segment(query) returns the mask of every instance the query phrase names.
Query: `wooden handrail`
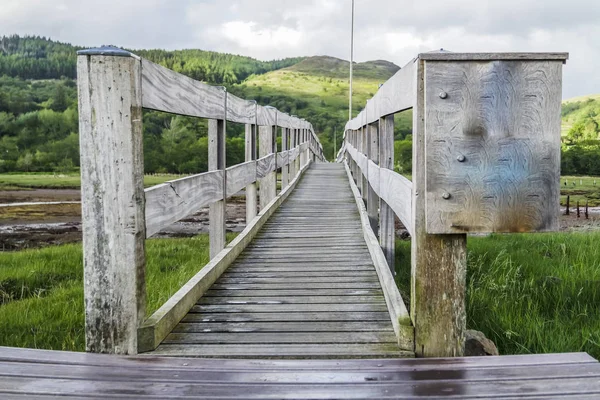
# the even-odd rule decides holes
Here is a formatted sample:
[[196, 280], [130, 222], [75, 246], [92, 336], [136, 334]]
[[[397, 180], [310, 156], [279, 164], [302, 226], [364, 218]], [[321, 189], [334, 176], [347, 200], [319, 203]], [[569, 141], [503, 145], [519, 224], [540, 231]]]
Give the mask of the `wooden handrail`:
[[[232, 259], [220, 253], [239, 254], [250, 240], [243, 235], [255, 235], [258, 224], [240, 237], [235, 249], [225, 249], [225, 203], [227, 198], [247, 187], [248, 226], [257, 218], [268, 218], [267, 208], [282, 201], [276, 190], [276, 171], [281, 168], [286, 177], [282, 191], [287, 194], [311, 161], [324, 161], [323, 149], [311, 124], [304, 120], [232, 95], [222, 87], [209, 86], [120, 49], [108, 47], [78, 51], [78, 79], [81, 157], [86, 319], [86, 347], [88, 351], [133, 354], [138, 352], [138, 327], [145, 326], [141, 337], [152, 331], [153, 339], [143, 345], [152, 347], [154, 338], [160, 336], [151, 325], [145, 324], [145, 238], [209, 205], [211, 260], [220, 255], [219, 268], [226, 268]], [[143, 186], [142, 108], [209, 119], [209, 172], [170, 181], [145, 190]], [[225, 168], [225, 126], [227, 121], [246, 125], [246, 162]], [[175, 308], [156, 320], [169, 327], [201, 290], [188, 287], [183, 302], [173, 302]], [[281, 152], [277, 152], [276, 137], [280, 130], [286, 135], [292, 133], [293, 143]], [[257, 216], [257, 184], [261, 187], [260, 204], [265, 212]], [[255, 153], [260, 140], [260, 159]]]
[[[385, 83], [357, 116], [346, 124], [343, 146], [338, 154], [338, 161], [345, 159], [365, 203], [374, 232], [378, 232], [388, 265], [394, 271], [395, 214], [402, 221], [412, 237], [411, 318], [415, 328], [415, 353], [420, 356], [461, 356], [464, 350], [466, 245], [467, 233], [552, 231], [558, 228], [560, 157], [560, 120], [562, 65], [568, 58], [568, 53], [454, 53], [442, 51], [422, 54], [412, 60]], [[393, 114], [413, 108], [413, 182], [393, 171]]]

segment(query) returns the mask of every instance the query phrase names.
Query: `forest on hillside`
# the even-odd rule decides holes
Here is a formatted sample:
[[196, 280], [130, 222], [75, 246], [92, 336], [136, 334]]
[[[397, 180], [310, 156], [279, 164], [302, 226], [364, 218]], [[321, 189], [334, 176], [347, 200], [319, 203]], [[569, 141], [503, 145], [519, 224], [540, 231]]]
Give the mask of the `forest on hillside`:
[[[76, 83], [74, 79], [77, 47], [40, 37], [0, 37], [0, 172], [27, 171], [72, 171], [79, 165], [79, 145]], [[334, 74], [322, 74], [329, 67], [339, 72], [344, 61], [325, 57], [297, 58], [265, 62], [246, 57], [195, 50], [170, 51], [158, 50], [139, 50], [137, 54], [196, 79], [212, 84], [227, 84], [230, 92], [241, 97], [255, 99], [262, 105], [272, 105], [283, 111], [310, 120], [318, 133], [327, 157], [332, 158], [334, 151], [333, 137], [338, 136], [335, 148], [339, 148], [347, 115], [347, 82]], [[207, 170], [208, 154], [207, 121], [151, 111], [144, 111], [144, 155], [146, 172], [196, 173]], [[590, 98], [563, 104], [563, 143], [562, 174], [577, 175], [600, 175], [600, 99]], [[360, 111], [362, 105], [376, 92], [378, 83], [386, 80], [395, 70], [392, 63], [373, 62], [361, 64], [366, 77], [355, 81], [355, 112]], [[397, 116], [395, 131], [395, 168], [405, 174], [411, 174], [412, 116], [409, 110]], [[244, 153], [243, 125], [227, 123], [227, 161], [229, 165], [243, 162]]]

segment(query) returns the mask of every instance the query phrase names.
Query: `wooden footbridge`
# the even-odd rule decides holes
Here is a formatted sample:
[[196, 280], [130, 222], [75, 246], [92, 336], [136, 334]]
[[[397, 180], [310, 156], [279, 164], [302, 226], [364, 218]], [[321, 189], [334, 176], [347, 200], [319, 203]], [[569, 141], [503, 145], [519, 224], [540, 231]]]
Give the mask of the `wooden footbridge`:
[[[79, 51], [78, 67], [87, 352], [107, 355], [0, 349], [0, 392], [3, 398], [45, 398], [63, 394], [77, 397], [362, 398], [462, 398], [597, 398], [600, 394], [600, 364], [584, 354], [463, 359], [465, 337], [466, 233], [547, 231], [557, 229], [560, 164], [560, 118], [562, 66], [568, 55], [560, 53], [465, 54], [442, 52], [420, 54], [380, 88], [359, 115], [346, 126], [344, 144], [335, 163], [328, 163], [311, 123], [193, 80], [122, 50], [111, 47]], [[146, 319], [145, 238], [209, 205], [211, 261], [150, 317]], [[143, 190], [143, 108], [208, 119], [209, 171]], [[394, 114], [413, 109], [413, 181], [393, 172]], [[245, 189], [247, 228], [228, 245], [225, 239], [225, 212], [227, 199]], [[246, 125], [246, 162], [226, 166], [226, 123]], [[395, 229], [398, 218], [412, 237], [412, 265], [395, 265]], [[405, 303], [394, 280], [396, 269], [411, 269], [412, 282], [409, 302]]]

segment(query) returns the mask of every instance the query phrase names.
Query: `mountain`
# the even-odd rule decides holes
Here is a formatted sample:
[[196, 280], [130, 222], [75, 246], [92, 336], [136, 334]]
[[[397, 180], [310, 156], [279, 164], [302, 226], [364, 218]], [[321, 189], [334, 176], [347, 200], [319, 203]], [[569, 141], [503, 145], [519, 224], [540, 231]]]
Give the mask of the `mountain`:
[[[66, 170], [78, 166], [76, 85], [74, 81], [76, 70], [76, 51], [82, 48], [39, 36], [13, 36], [0, 37], [0, 172], [19, 170], [29, 171]], [[198, 80], [213, 84], [224, 84], [236, 95], [249, 99], [256, 99], [261, 105], [271, 105], [312, 122], [324, 146], [327, 155], [332, 158], [334, 151], [333, 138], [337, 131], [337, 149], [341, 143], [343, 128], [347, 119], [349, 65], [347, 61], [325, 56], [290, 58], [281, 60], [261, 61], [249, 57], [198, 50], [130, 50], [145, 58]], [[147, 172], [170, 172], [185, 173], [200, 172], [206, 169], [207, 121], [145, 110], [144, 121], [145, 163]], [[389, 62], [381, 60], [355, 64], [353, 114], [359, 113], [368, 98], [376, 92], [379, 85], [393, 75], [400, 68]], [[243, 161], [243, 127], [238, 124], [228, 124], [228, 165]]]

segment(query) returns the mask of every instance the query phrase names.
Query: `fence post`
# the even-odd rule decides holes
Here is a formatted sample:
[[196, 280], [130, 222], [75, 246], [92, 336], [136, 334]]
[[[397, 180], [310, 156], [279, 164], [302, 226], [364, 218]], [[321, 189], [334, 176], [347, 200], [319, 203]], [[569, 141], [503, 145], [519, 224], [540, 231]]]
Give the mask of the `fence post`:
[[424, 61], [419, 59], [415, 68], [416, 80], [416, 99], [413, 111], [413, 220], [411, 294], [411, 315], [415, 329], [415, 354], [420, 357], [456, 357], [463, 356], [466, 325], [465, 300], [466, 272], [466, 234], [438, 235], [426, 234], [426, 204], [425, 200], [426, 190], [425, 104]]
[[[395, 264], [395, 214], [385, 201], [380, 200], [380, 244], [393, 275], [396, 275]], [[380, 139], [379, 148], [379, 156], [380, 168], [385, 168], [393, 171], [394, 166], [394, 114], [379, 119], [379, 135]]]
[[[256, 136], [257, 124], [245, 124], [245, 161], [247, 162], [256, 160]], [[257, 216], [257, 184], [256, 182], [249, 184], [246, 188], [246, 224], [248, 224]]]
[[365, 167], [361, 175], [362, 182], [361, 185], [361, 192], [363, 201], [366, 206], [368, 199], [369, 184], [368, 181], [368, 165], [369, 133], [369, 125], [367, 124], [362, 127], [361, 144], [361, 151], [366, 158], [367, 158], [367, 162], [365, 162]]
[[[265, 209], [268, 204], [276, 197], [276, 185], [277, 173], [275, 171], [267, 174], [264, 178], [259, 180], [260, 206], [261, 210]], [[276, 144], [274, 141], [274, 132], [277, 126], [259, 126], [259, 157], [261, 158], [273, 153], [276, 158], [276, 151], [274, 147]]]
[[[290, 150], [289, 141], [289, 128], [282, 128], [282, 151], [284, 152]], [[282, 167], [282, 180], [281, 178], [282, 184], [282, 191], [289, 185], [289, 172], [290, 168], [289, 163]], [[288, 160], [289, 162], [289, 152], [288, 154]]]
[[[367, 200], [367, 210], [372, 230], [378, 238], [379, 236], [379, 198], [372, 186], [367, 180], [368, 187]], [[367, 148], [368, 158], [377, 165], [379, 165], [379, 148], [380, 144], [379, 133], [379, 129], [378, 125], [370, 124], [372, 125], [367, 125], [367, 130], [368, 150]]]
[[209, 122], [208, 136], [209, 142], [208, 166], [210, 171], [220, 170], [223, 175], [222, 183], [223, 187], [223, 200], [209, 204], [209, 230], [210, 252], [210, 259], [214, 258], [220, 251], [224, 249], [226, 241], [226, 175], [225, 171], [226, 167], [226, 119], [220, 120], [211, 119]]
[[84, 272], [85, 325], [86, 351], [97, 353], [137, 354], [137, 330], [145, 316], [146, 293], [145, 288], [145, 201], [143, 181], [143, 145], [142, 122], [141, 61], [137, 56], [117, 48], [102, 48], [79, 51], [77, 61], [79, 109]]

